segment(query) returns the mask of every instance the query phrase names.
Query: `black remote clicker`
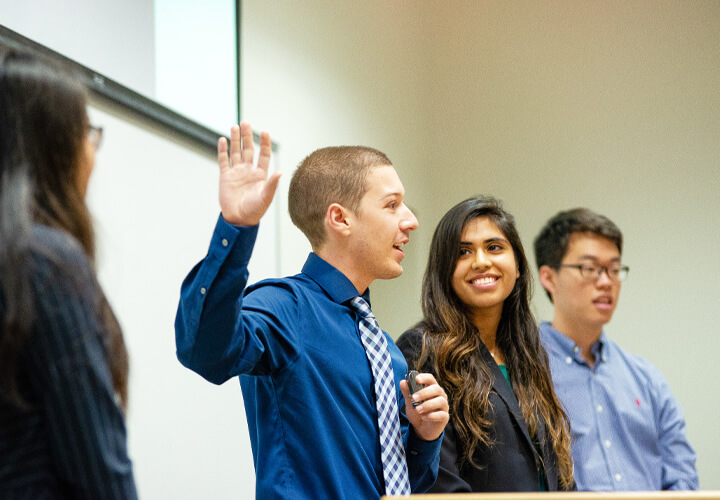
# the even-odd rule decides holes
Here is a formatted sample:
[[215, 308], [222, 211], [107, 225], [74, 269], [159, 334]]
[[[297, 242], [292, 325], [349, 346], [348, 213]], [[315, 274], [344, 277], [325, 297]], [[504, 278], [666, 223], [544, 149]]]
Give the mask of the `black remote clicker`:
[[[416, 392], [426, 387], [422, 384], [421, 384], [416, 381], [416, 377], [418, 374], [418, 372], [414, 370], [407, 372], [406, 379], [408, 384], [411, 397]], [[411, 401], [414, 408], [415, 407], [422, 403], [422, 402]]]

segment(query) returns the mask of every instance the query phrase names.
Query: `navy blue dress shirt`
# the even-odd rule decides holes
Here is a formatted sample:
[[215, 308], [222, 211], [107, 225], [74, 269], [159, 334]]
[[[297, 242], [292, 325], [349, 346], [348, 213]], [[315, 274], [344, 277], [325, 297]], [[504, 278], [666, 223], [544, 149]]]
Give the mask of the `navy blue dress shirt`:
[[[31, 236], [42, 245], [44, 251], [33, 255], [34, 272], [32, 278], [36, 324], [25, 344], [19, 362], [18, 382], [22, 396], [30, 408], [21, 409], [0, 397], [0, 496], [3, 500], [26, 499], [137, 499], [131, 461], [127, 454], [124, 416], [117, 403], [107, 362], [105, 344], [107, 337], [100, 315], [99, 302], [102, 294], [90, 263], [77, 242], [64, 232], [36, 225]], [[4, 305], [0, 297], [0, 318], [4, 313]]]
[[545, 322], [540, 325], [541, 340], [548, 354], [555, 391], [567, 411], [571, 423], [574, 476], [579, 490], [600, 491], [645, 490], [698, 490], [698, 477], [695, 465], [696, 455], [686, 436], [683, 412], [660, 371], [643, 358], [628, 353], [606, 337], [605, 332], [591, 348], [596, 360], [592, 368], [581, 356], [580, 348], [569, 338]]
[[[195, 267], [183, 283], [175, 328], [178, 359], [186, 366], [213, 383], [220, 384], [235, 376], [240, 377], [256, 472], [256, 496], [263, 499], [290, 498], [377, 499], [385, 493], [372, 373], [359, 334], [357, 316], [347, 302], [359, 294], [347, 277], [315, 254], [310, 254], [301, 274], [287, 278], [266, 280], [245, 289], [248, 278], [247, 266], [257, 233], [257, 227], [234, 227], [219, 217], [207, 257]], [[390, 337], [385, 334], [390, 348], [404, 441], [413, 493], [426, 491], [436, 479], [441, 438], [430, 443], [419, 439], [410, 428], [404, 413], [404, 399], [397, 383], [404, 378], [407, 368], [404, 358]]]

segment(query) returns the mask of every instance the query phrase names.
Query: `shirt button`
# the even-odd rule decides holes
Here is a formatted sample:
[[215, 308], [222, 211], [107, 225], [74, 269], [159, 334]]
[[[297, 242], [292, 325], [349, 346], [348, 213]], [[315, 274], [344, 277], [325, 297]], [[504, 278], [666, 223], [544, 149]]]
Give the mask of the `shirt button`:
[[574, 347], [574, 352], [576, 353], [580, 351], [580, 348], [577, 346]]
[[202, 295], [206, 294], [207, 291], [205, 287], [201, 287], [200, 292]]
[[223, 247], [227, 247], [229, 243], [227, 239], [223, 238], [221, 242], [221, 243]]
[[617, 473], [618, 474], [615, 474], [614, 478], [617, 482], [621, 481], [622, 478], [621, 474]]
[[598, 413], [599, 413], [603, 412], [603, 408], [602, 405], [598, 405], [596, 409]]
[[606, 448], [610, 448], [611, 446], [611, 442], [610, 440], [606, 440], [604, 443], [604, 445]]
[[573, 363], [572, 362], [572, 358], [568, 356], [566, 359], [566, 363], [569, 364]]

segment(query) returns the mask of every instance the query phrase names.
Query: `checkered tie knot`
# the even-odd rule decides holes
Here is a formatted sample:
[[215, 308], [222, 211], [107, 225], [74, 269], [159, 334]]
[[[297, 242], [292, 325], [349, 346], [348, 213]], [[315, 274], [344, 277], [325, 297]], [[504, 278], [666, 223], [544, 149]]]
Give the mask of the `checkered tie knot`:
[[388, 347], [387, 341], [367, 303], [362, 297], [355, 297], [351, 302], [352, 307], [356, 310], [360, 318], [359, 325], [360, 336], [373, 374], [380, 436], [381, 452], [386, 491], [386, 495], [407, 495], [411, 494], [405, 451], [402, 440], [391, 359]]

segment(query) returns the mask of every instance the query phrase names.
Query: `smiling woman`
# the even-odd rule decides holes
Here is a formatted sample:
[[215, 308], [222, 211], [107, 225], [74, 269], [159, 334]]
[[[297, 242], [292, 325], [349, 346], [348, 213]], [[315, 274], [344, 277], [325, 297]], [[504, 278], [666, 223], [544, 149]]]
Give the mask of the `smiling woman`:
[[440, 471], [433, 492], [456, 492], [565, 490], [573, 488], [568, 422], [553, 391], [546, 354], [539, 342], [538, 327], [530, 311], [529, 298], [532, 282], [528, 265], [513, 217], [503, 209], [500, 202], [490, 197], [476, 197], [461, 202], [447, 212], [434, 232], [422, 289], [423, 321], [402, 335], [397, 342], [411, 367], [432, 373], [448, 393], [452, 418], [445, 431], [440, 461]]
[[483, 341], [498, 360], [503, 360], [501, 351], [495, 352], [495, 333], [499, 324], [504, 302], [512, 291], [519, 273], [512, 246], [503, 233], [492, 220], [486, 217], [479, 217], [467, 223], [461, 236], [461, 250], [453, 276], [452, 286], [460, 301], [467, 306], [467, 313], [483, 337]]

